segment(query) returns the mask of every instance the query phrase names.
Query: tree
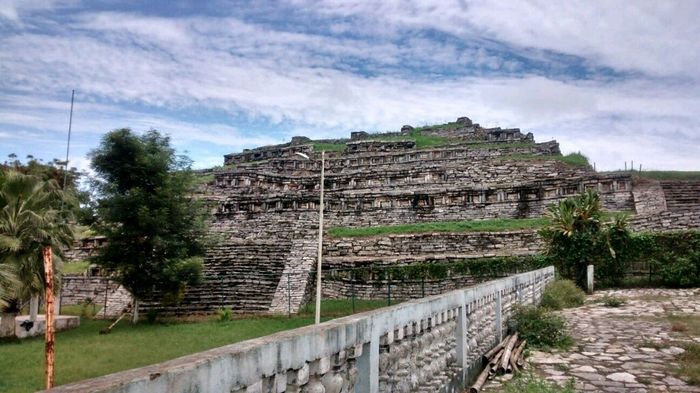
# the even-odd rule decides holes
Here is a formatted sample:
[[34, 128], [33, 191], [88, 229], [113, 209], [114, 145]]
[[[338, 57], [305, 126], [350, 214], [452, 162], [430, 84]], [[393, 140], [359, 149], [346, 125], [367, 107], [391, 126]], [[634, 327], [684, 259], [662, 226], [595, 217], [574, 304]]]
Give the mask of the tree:
[[586, 273], [588, 265], [596, 265], [596, 275], [609, 283], [614, 283], [622, 279], [622, 274], [626, 269], [626, 265], [629, 255], [627, 251], [630, 241], [630, 237], [625, 216], [614, 216], [611, 222], [604, 222], [604, 215], [599, 195], [591, 189], [575, 197], [568, 198], [549, 207], [547, 213], [551, 221], [549, 226], [540, 233], [547, 242], [547, 254], [553, 258], [561, 275], [566, 278], [574, 280], [582, 288], [586, 288]]
[[137, 317], [139, 300], [177, 301], [184, 292], [186, 285], [198, 282], [201, 276], [201, 260], [204, 250], [201, 240], [203, 231], [204, 216], [202, 205], [191, 197], [195, 179], [190, 169], [191, 161], [186, 157], [176, 155], [168, 138], [153, 129], [141, 136], [136, 135], [129, 129], [117, 129], [105, 135], [99, 148], [91, 152], [91, 165], [99, 177], [96, 183], [98, 192], [97, 223], [98, 231], [106, 236], [107, 244], [96, 258], [97, 263], [115, 273], [117, 279], [135, 296], [134, 321]]
[[73, 234], [70, 225], [70, 209], [60, 210], [62, 203], [66, 206], [74, 206], [76, 202], [70, 193], [63, 192], [55, 180], [43, 180], [36, 176], [22, 174], [13, 170], [3, 169], [0, 173], [0, 299], [3, 313], [9, 314], [8, 319], [14, 320], [14, 315], [19, 311], [20, 305], [30, 297], [40, 294], [46, 286], [42, 248], [51, 247], [56, 261], [54, 271], [60, 266], [64, 248], [72, 244]]

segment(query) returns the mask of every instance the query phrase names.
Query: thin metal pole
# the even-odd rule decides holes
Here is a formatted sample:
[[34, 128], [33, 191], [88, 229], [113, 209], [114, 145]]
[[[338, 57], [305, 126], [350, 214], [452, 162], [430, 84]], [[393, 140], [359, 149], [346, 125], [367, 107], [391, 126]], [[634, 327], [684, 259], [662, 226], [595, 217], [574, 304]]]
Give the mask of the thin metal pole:
[[355, 272], [353, 269], [351, 277], [351, 289], [352, 305], [352, 309], [353, 315], [355, 312]]
[[391, 273], [388, 269], [387, 272], [387, 286], [388, 304], [390, 307], [391, 303]]
[[288, 317], [291, 317], [291, 290], [290, 277], [290, 273], [287, 273], [287, 287], [288, 307]]
[[324, 200], [324, 179], [325, 157], [325, 152], [321, 151], [321, 167], [320, 190], [319, 226], [318, 245], [317, 273], [316, 296], [315, 324], [320, 324], [321, 302], [321, 288], [322, 283], [321, 279], [322, 265], [322, 248], [323, 226]]
[[[74, 103], [74, 96], [75, 90], [72, 90], [70, 112], [69, 121], [68, 138], [67, 143], [66, 158], [64, 172], [63, 190], [66, 190], [68, 171], [69, 156], [72, 125], [72, 119]], [[61, 203], [61, 212], [63, 209], [64, 201], [62, 198]]]
[[107, 279], [105, 279], [106, 286], [105, 287], [104, 307], [103, 310], [103, 319], [107, 320], [107, 305], [108, 301], [109, 285], [109, 280]]

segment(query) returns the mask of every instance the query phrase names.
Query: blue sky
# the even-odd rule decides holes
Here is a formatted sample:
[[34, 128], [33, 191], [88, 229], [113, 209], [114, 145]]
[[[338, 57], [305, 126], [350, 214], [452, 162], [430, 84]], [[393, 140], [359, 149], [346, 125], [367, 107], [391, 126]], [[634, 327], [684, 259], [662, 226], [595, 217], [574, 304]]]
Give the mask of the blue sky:
[[558, 140], [565, 152], [581, 150], [601, 169], [617, 169], [632, 159], [646, 168], [700, 170], [700, 2], [696, 1], [566, 1], [385, 1], [371, 2], [344, 0], [257, 2], [0, 0], [0, 159], [13, 152], [22, 158], [29, 154], [48, 160], [64, 157], [71, 89], [76, 90], [71, 163], [82, 169], [88, 168], [87, 152], [98, 146], [101, 135], [115, 128], [128, 127], [139, 132], [154, 128], [169, 134], [179, 152], [187, 151], [197, 168], [222, 164], [224, 154], [264, 144], [285, 142], [295, 135], [326, 138], [346, 136], [353, 130], [379, 131], [399, 129], [403, 124], [422, 125], [450, 121], [465, 115], [484, 126], [518, 127], [534, 134], [537, 141]]

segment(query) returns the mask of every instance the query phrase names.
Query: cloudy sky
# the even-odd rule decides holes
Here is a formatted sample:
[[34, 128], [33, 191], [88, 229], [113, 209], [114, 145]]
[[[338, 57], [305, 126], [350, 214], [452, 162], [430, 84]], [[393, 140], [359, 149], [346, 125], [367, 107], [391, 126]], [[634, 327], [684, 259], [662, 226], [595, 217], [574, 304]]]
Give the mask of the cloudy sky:
[[0, 0], [0, 161], [12, 152], [23, 158], [29, 154], [48, 160], [65, 155], [71, 89], [76, 90], [71, 163], [81, 168], [87, 167], [86, 153], [98, 145], [102, 133], [125, 126], [140, 132], [154, 128], [170, 134], [177, 149], [188, 152], [198, 168], [222, 164], [222, 155], [263, 144], [284, 142], [294, 135], [317, 137], [347, 136], [351, 130], [398, 130], [403, 124], [422, 125], [451, 121], [464, 114], [484, 126], [517, 127], [535, 134], [536, 141], [559, 140], [564, 152], [582, 150], [601, 169], [621, 168], [626, 160], [644, 164], [644, 168], [700, 170], [700, 1], [465, 1], [413, 1], [294, 0], [277, 2], [159, 1], [76, 1]]

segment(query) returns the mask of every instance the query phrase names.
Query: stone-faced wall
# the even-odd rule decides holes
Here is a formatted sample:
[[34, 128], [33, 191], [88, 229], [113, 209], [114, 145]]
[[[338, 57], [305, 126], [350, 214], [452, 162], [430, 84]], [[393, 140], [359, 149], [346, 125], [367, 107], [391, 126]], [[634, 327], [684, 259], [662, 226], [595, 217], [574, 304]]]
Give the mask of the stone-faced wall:
[[341, 268], [354, 267], [370, 261], [373, 265], [382, 264], [381, 261], [388, 261], [384, 264], [392, 264], [409, 259], [421, 260], [443, 256], [470, 258], [501, 256], [512, 256], [535, 255], [543, 249], [543, 242], [536, 230], [518, 230], [516, 231], [445, 233], [395, 234], [383, 236], [361, 237], [343, 237], [339, 238], [327, 237], [324, 241], [324, 258], [330, 268]]
[[106, 277], [88, 277], [80, 275], [63, 275], [61, 281], [61, 305], [76, 305], [85, 303], [89, 300], [98, 305], [103, 305], [110, 294], [118, 288], [119, 284], [112, 280]]
[[677, 212], [666, 211], [651, 215], [637, 216], [631, 219], [629, 223], [632, 230], [639, 232], [658, 231], [670, 231], [694, 229], [695, 230], [700, 230], [700, 210], [697, 211]]
[[545, 285], [554, 280], [554, 268], [548, 267], [440, 295], [407, 302], [395, 306], [333, 320], [314, 326], [309, 326], [198, 353], [158, 364], [57, 387], [52, 392], [174, 393], [198, 391], [214, 393], [273, 392], [425, 392], [460, 391], [474, 376], [484, 354], [503, 338], [515, 305], [538, 303]]
[[650, 179], [636, 178], [633, 183], [633, 194], [635, 206], [635, 210], [638, 215], [646, 215], [655, 214], [667, 210], [665, 194], [659, 181]]

